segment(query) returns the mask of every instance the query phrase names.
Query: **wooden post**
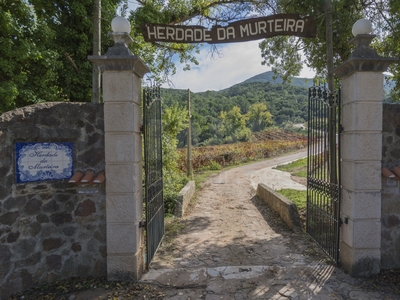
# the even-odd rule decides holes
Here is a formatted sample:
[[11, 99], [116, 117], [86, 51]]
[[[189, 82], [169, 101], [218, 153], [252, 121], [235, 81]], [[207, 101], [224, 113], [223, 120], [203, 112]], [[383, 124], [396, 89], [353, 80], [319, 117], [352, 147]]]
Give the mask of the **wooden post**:
[[[101, 56], [101, 0], [94, 0], [94, 4], [93, 7], [94, 11], [93, 20], [93, 56]], [[95, 64], [93, 64], [92, 79], [92, 103], [100, 103], [100, 72], [99, 67]]]
[[192, 151], [191, 128], [191, 118], [190, 99], [190, 89], [188, 89], [188, 100], [187, 104], [188, 116], [189, 122], [187, 132], [187, 176], [193, 177], [192, 164]]

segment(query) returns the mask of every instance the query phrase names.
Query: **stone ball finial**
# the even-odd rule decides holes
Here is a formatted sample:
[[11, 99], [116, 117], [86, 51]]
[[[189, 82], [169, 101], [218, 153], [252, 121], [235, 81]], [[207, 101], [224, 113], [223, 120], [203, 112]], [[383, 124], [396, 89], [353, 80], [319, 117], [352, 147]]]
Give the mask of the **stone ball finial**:
[[131, 31], [131, 26], [128, 20], [120, 16], [117, 16], [112, 20], [111, 25], [113, 32], [125, 32], [129, 34]]
[[352, 29], [352, 34], [355, 36], [362, 34], [370, 34], [372, 31], [372, 24], [370, 20], [366, 19], [361, 19], [357, 21], [356, 21], [353, 26]]

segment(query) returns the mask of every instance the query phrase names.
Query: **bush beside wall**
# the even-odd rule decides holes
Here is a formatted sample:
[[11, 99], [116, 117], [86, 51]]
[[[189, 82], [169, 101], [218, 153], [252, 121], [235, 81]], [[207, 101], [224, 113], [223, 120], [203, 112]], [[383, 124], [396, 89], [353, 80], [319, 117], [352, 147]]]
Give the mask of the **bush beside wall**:
[[64, 180], [17, 184], [15, 170], [15, 142], [72, 142], [74, 146], [74, 169], [83, 171], [92, 170], [97, 172], [104, 170], [104, 120], [102, 104], [82, 103], [43, 103], [0, 114], [0, 298], [25, 290], [34, 285], [77, 276], [106, 276], [106, 233], [105, 210], [105, 193], [104, 184], [98, 186], [99, 193], [90, 195], [78, 194], [78, 186]]

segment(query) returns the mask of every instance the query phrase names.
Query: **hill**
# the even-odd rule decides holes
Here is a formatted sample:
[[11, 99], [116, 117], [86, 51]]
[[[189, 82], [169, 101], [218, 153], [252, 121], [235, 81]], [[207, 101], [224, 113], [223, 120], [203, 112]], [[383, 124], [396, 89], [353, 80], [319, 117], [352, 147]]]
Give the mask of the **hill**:
[[[250, 78], [246, 80], [239, 84], [257, 82], [268, 82], [272, 84], [281, 84], [283, 83], [283, 79], [278, 76], [275, 75], [273, 71], [269, 71], [257, 75]], [[309, 78], [305, 78], [295, 77], [293, 78], [292, 78], [291, 82], [285, 84], [294, 86], [310, 88], [313, 84], [313, 80]]]
[[[192, 137], [193, 145], [215, 145], [231, 139], [221, 132], [227, 125], [222, 125], [221, 112], [230, 112], [234, 107], [238, 107], [242, 116], [248, 114], [252, 106], [260, 103], [266, 105], [267, 109], [273, 116], [273, 126], [284, 127], [288, 124], [297, 123], [303, 123], [307, 120], [308, 86], [304, 88], [305, 79], [299, 79], [294, 82], [301, 86], [297, 86], [290, 84], [279, 84], [272, 76], [271, 72], [267, 72], [226, 89], [218, 91], [210, 91], [195, 93], [191, 93]], [[188, 96], [188, 90], [170, 89], [162, 89], [163, 106], [168, 107], [175, 105], [186, 108]], [[182, 132], [179, 136], [179, 147], [186, 145], [186, 132]], [[241, 141], [245, 141], [250, 135], [241, 132]], [[233, 141], [238, 140], [237, 138], [233, 137]]]

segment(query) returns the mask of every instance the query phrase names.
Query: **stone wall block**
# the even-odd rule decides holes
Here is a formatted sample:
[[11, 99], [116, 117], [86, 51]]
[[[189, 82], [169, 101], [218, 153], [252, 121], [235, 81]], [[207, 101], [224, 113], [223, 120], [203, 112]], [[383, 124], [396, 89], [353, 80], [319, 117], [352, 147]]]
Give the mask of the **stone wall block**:
[[50, 217], [52, 222], [56, 225], [58, 226], [63, 224], [66, 223], [71, 223], [73, 219], [72, 218], [71, 214], [67, 213], [60, 212], [58, 213], [52, 214]]
[[352, 191], [359, 191], [364, 190], [373, 192], [381, 190], [381, 161], [364, 161], [358, 162], [343, 160], [341, 173], [342, 177], [342, 184], [343, 188]]
[[51, 270], [60, 270], [62, 266], [62, 262], [61, 259], [62, 259], [61, 255], [53, 254], [46, 257], [46, 264], [49, 268]]
[[25, 206], [24, 211], [27, 215], [34, 215], [39, 213], [42, 205], [42, 201], [41, 201], [37, 199], [33, 199], [29, 201], [28, 202]]
[[136, 233], [138, 233], [139, 223], [107, 223], [107, 254], [135, 254], [137, 248], [140, 243], [140, 236]]
[[[87, 148], [86, 151], [82, 151], [81, 155], [80, 153], [81, 159], [81, 163], [80, 161], [81, 167], [79, 167], [85, 170], [86, 169], [94, 169], [93, 165], [94, 166], [98, 166], [96, 169], [99, 171], [104, 169], [104, 150], [100, 151], [99, 150], [98, 148]], [[104, 140], [101, 140], [102, 144], [104, 144]], [[102, 148], [104, 147], [103, 145]]]
[[12, 212], [8, 212], [0, 216], [0, 224], [8, 225], [10, 226], [14, 224], [19, 216], [20, 215], [18, 211], [14, 211]]
[[385, 227], [390, 228], [394, 227], [398, 227], [399, 224], [400, 226], [400, 219], [398, 215], [390, 214], [388, 214], [382, 217], [382, 225]]
[[375, 220], [371, 219], [363, 220], [358, 220], [353, 224], [354, 236], [354, 248], [376, 249], [380, 249], [381, 243], [381, 225], [379, 219]]
[[130, 194], [114, 194], [109, 196], [107, 203], [107, 222], [133, 222], [133, 220], [137, 220], [142, 218], [143, 210], [143, 206], [142, 201], [133, 201], [133, 199], [142, 199], [142, 191], [137, 191], [134, 195]]
[[39, 252], [35, 252], [31, 255], [26, 258], [19, 261], [16, 261], [15, 266], [17, 268], [21, 268], [26, 267], [33, 266], [39, 263], [40, 263], [42, 256], [42, 251], [37, 251]]
[[380, 132], [382, 129], [382, 124], [380, 121], [382, 114], [382, 104], [379, 102], [358, 102], [356, 103], [352, 102], [345, 105], [343, 105], [342, 111], [342, 123], [345, 133], [350, 132], [363, 130], [364, 131], [376, 131]]
[[60, 248], [65, 242], [60, 238], [51, 238], [43, 240], [42, 244], [43, 248], [43, 250], [48, 251], [49, 251]]
[[381, 102], [383, 99], [383, 87], [382, 72], [356, 72], [351, 76], [343, 78], [342, 83], [342, 91], [346, 91], [346, 96], [342, 98], [342, 102], [344, 105], [355, 101], [368, 102], [372, 102], [376, 101]]
[[76, 207], [75, 214], [76, 216], [85, 217], [90, 215], [96, 213], [96, 206], [95, 204], [92, 200], [88, 199], [87, 199], [80, 203], [79, 204], [77, 208]]
[[354, 88], [354, 95], [356, 101], [376, 101], [380, 102], [384, 99], [383, 94], [383, 83], [382, 72], [357, 72], [354, 76], [355, 83]]
[[[382, 217], [395, 213], [396, 214], [400, 214], [400, 208], [399, 193], [392, 193], [390, 194], [383, 194], [382, 207]], [[388, 190], [385, 186], [384, 191]]]
[[18, 231], [16, 232], [10, 232], [7, 236], [7, 243], [13, 243], [19, 238], [20, 234], [20, 232]]
[[342, 159], [345, 160], [365, 160], [363, 161], [373, 160], [377, 161], [381, 160], [382, 154], [382, 137], [380, 133], [372, 134], [374, 133], [363, 133], [349, 133], [343, 134], [342, 139]]
[[[141, 176], [142, 172], [142, 166], [138, 162], [133, 164], [107, 164], [106, 167], [107, 180], [106, 181], [106, 188], [108, 193], [134, 193], [139, 192], [142, 188], [142, 180]], [[136, 176], [132, 176], [133, 173]]]
[[[133, 280], [131, 279], [138, 280], [141, 278], [137, 278], [137, 274], [143, 274], [143, 260], [142, 253], [140, 252], [134, 255], [119, 255], [121, 256], [115, 255], [109, 257], [107, 267], [107, 272], [109, 280]], [[132, 271], [125, 271], [130, 270]]]
[[134, 89], [134, 73], [127, 71], [128, 72], [114, 71], [108, 71], [103, 73], [103, 82], [107, 82], [107, 84], [103, 86], [103, 96], [104, 102], [123, 101], [132, 101], [132, 97]]
[[130, 132], [134, 131], [135, 126], [134, 124], [135, 104], [131, 103], [112, 102], [110, 103], [104, 103], [104, 113], [108, 116], [105, 120], [104, 124], [105, 132]]
[[35, 249], [38, 242], [37, 243], [36, 239], [29, 237], [21, 239], [20, 239], [15, 243], [13, 247], [16, 247], [18, 250], [16, 254], [14, 251], [14, 255], [19, 258], [17, 259], [19, 260], [27, 257], [30, 256]]
[[105, 150], [107, 154], [107, 158], [108, 162], [137, 162], [141, 161], [142, 157], [141, 142], [141, 136], [138, 134], [129, 133], [125, 134], [111, 133], [106, 133]]
[[363, 277], [368, 276], [372, 273], [374, 274], [379, 273], [380, 269], [380, 259], [381, 253], [380, 249], [372, 250], [374, 249], [357, 249], [355, 250], [351, 248], [345, 243], [341, 241], [340, 248], [340, 260], [343, 267], [351, 276], [358, 277]]
[[54, 199], [43, 205], [42, 210], [43, 212], [48, 213], [52, 213], [56, 212], [60, 210], [60, 206], [55, 199]]
[[356, 192], [343, 189], [341, 194], [342, 200], [341, 209], [343, 214], [351, 218], [368, 218], [379, 219], [381, 215], [381, 202], [379, 198], [381, 192]]

